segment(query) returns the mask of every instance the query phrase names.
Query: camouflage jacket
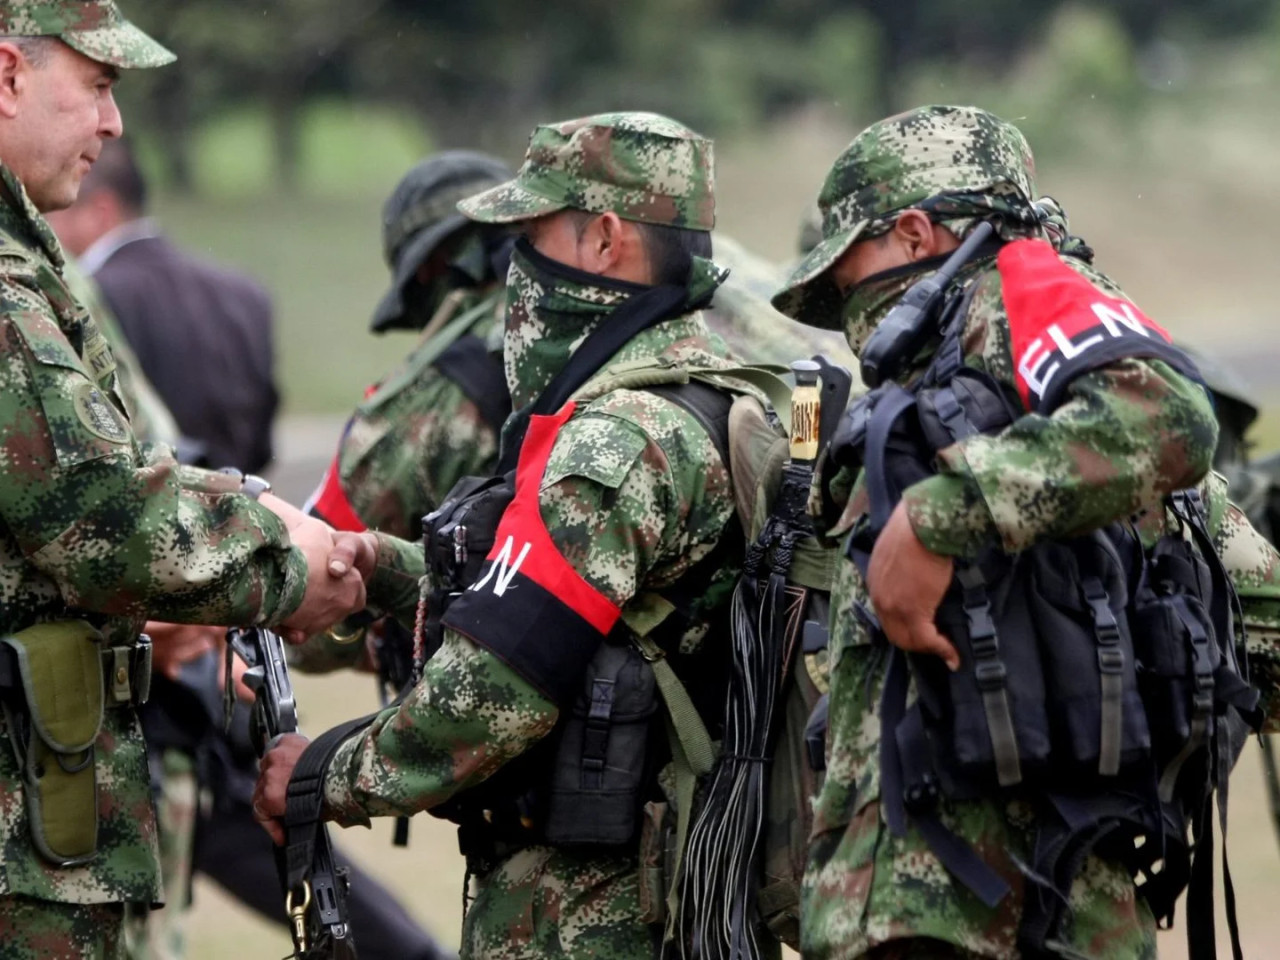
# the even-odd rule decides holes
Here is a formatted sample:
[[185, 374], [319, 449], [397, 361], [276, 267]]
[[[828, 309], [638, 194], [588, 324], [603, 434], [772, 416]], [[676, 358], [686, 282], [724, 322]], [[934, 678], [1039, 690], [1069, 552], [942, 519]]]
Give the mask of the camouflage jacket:
[[[843, 612], [870, 599], [858, 569], [847, 560], [841, 563], [832, 597], [830, 720], [826, 781], [818, 797], [802, 906], [803, 953], [814, 958], [854, 958], [889, 940], [930, 938], [956, 945], [969, 955], [1010, 960], [1017, 957], [1020, 872], [1033, 836], [1031, 808], [1021, 802], [950, 802], [941, 818], [1007, 881], [1015, 891], [994, 909], [988, 909], [948, 875], [914, 828], [902, 839], [890, 834], [880, 808], [879, 709], [886, 659], [861, 624]], [[904, 497], [913, 527], [924, 544], [937, 553], [961, 556], [993, 543], [1015, 552], [1042, 540], [1097, 528], [1157, 502], [1166, 492], [1198, 482], [1208, 468], [1217, 431], [1205, 392], [1160, 361], [1119, 360], [1076, 379], [1052, 415], [1026, 414], [998, 434], [972, 437], [939, 452], [938, 474], [909, 488]], [[1081, 957], [1155, 957], [1155, 924], [1123, 866], [1090, 857], [1072, 889], [1066, 944]], [[1214, 536], [1247, 606], [1255, 683], [1273, 687], [1280, 651], [1274, 640], [1280, 576], [1276, 555], [1225, 500], [1225, 484], [1212, 476], [1204, 482]], [[989, 261], [976, 275], [977, 290], [966, 317], [962, 344], [966, 363], [1011, 386], [1016, 381], [1000, 272]], [[834, 535], [843, 534], [868, 507], [860, 477]], [[1123, 296], [1109, 280], [1079, 262], [1067, 261], [1110, 297]], [[848, 331], [856, 350], [867, 330]], [[1148, 525], [1163, 522], [1163, 511], [1149, 513]]]
[[[428, 333], [399, 367], [378, 384], [356, 410], [346, 426], [336, 460], [337, 478], [354, 514], [365, 527], [409, 540], [420, 536], [420, 519], [438, 506], [444, 496], [461, 477], [488, 474], [497, 458], [497, 434], [457, 383], [441, 373], [436, 365], [435, 337]], [[500, 289], [462, 302], [457, 312], [487, 309], [488, 315], [477, 321], [470, 333], [492, 343], [499, 336], [506, 299]]]
[[[540, 487], [540, 513], [556, 549], [589, 586], [622, 610], [622, 620], [635, 631], [647, 632], [661, 619], [662, 600], [653, 592], [672, 583], [714, 548], [735, 509], [727, 474], [708, 435], [684, 409], [645, 391], [613, 390], [581, 403], [559, 433]], [[427, 810], [480, 781], [547, 735], [557, 723], [557, 706], [493, 654], [449, 629], [441, 649], [427, 662], [423, 679], [398, 708], [383, 713], [368, 731], [339, 748], [325, 782], [329, 815], [342, 824], [367, 823], [369, 817]], [[536, 846], [514, 853], [480, 880], [479, 895], [467, 914], [463, 953], [467, 956], [652, 956], [654, 940], [641, 920], [636, 856]], [[610, 361], [611, 366], [656, 357], [678, 365], [725, 366], [699, 314], [664, 322], [635, 338]], [[402, 616], [415, 598], [423, 561], [418, 547], [380, 535], [382, 554], [370, 598]], [[550, 364], [537, 345], [581, 342], [542, 327], [538, 339], [508, 338], [508, 372], [517, 371], [517, 405], [541, 390], [569, 354]], [[708, 592], [714, 606], [725, 600], [734, 572], [727, 569]], [[691, 648], [705, 631], [696, 625], [685, 637]], [[608, 367], [592, 383], [608, 378]], [[592, 396], [590, 383], [579, 396]]]
[[[68, 291], [62, 277], [63, 255], [53, 235], [11, 172], [0, 169], [0, 397], [0, 442], [6, 477], [0, 488], [0, 630], [9, 635], [37, 623], [80, 617], [95, 623], [113, 645], [133, 645], [145, 618], [206, 623], [256, 622], [284, 618], [300, 604], [306, 582], [306, 563], [275, 515], [227, 489], [228, 478], [177, 467], [173, 460], [145, 455], [135, 439], [121, 397], [114, 355], [94, 320]], [[134, 709], [110, 705], [95, 746], [100, 850], [90, 865], [69, 869], [53, 868], [39, 857], [31, 843], [20, 776], [7, 732], [0, 745], [0, 892], [74, 903], [157, 900], [159, 893], [155, 825], [144, 746]]]

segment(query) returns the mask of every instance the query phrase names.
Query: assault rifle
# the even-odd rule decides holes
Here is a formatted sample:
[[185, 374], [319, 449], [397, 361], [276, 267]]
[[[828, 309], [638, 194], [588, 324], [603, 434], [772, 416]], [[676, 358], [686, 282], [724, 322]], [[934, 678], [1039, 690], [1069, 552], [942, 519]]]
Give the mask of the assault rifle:
[[[335, 867], [327, 829], [318, 818], [318, 811], [301, 813], [296, 809], [291, 797], [285, 818], [287, 847], [275, 850], [294, 948], [293, 956], [299, 960], [355, 960], [356, 954], [346, 899], [350, 882], [347, 869]], [[231, 629], [227, 633], [226, 690], [233, 691], [232, 656], [237, 654], [249, 668], [242, 679], [255, 694], [249, 733], [256, 753], [261, 758], [279, 735], [297, 732], [296, 702], [289, 674], [283, 641], [277, 634], [264, 628]]]

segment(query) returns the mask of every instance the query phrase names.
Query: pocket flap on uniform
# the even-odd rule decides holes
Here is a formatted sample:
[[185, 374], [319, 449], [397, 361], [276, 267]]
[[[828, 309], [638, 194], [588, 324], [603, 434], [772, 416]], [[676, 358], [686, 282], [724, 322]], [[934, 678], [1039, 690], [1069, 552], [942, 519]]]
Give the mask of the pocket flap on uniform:
[[102, 723], [104, 706], [104, 686], [99, 632], [85, 621], [75, 620], [39, 624], [0, 641], [15, 652], [29, 714], [34, 729], [49, 748], [58, 754], [74, 754], [88, 749], [95, 741]]
[[632, 424], [612, 417], [588, 416], [572, 420], [563, 429], [552, 451], [542, 483], [543, 490], [570, 476], [582, 477], [608, 489], [618, 489], [649, 442]]

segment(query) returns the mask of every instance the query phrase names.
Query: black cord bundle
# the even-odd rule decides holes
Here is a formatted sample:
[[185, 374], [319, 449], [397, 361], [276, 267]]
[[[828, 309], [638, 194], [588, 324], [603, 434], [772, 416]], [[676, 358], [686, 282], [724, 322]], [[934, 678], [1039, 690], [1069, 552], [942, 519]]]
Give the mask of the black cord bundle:
[[[761, 840], [765, 827], [768, 773], [776, 710], [803, 612], [805, 591], [786, 584], [797, 539], [809, 531], [803, 519], [780, 511], [769, 518], [760, 536], [747, 549], [743, 571], [733, 595], [731, 611], [732, 671], [727, 692], [722, 751], [703, 798], [701, 810], [690, 831], [682, 881], [681, 911], [686, 932], [681, 951], [690, 947], [698, 960], [758, 960], [760, 954], [757, 892], [761, 879]], [[802, 505], [808, 490], [807, 470], [784, 470], [784, 488], [792, 484]], [[779, 493], [780, 505], [794, 499]]]

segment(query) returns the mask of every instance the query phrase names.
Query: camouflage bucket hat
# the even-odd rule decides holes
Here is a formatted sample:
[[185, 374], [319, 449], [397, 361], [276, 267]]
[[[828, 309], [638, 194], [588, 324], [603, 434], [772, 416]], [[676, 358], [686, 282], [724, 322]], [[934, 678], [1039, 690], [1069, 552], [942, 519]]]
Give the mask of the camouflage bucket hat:
[[158, 67], [174, 62], [175, 55], [126, 19], [112, 0], [0, 0], [0, 36], [45, 36], [58, 37], [74, 50], [96, 61], [124, 69]]
[[511, 169], [498, 158], [472, 151], [456, 150], [438, 153], [419, 163], [404, 176], [384, 205], [382, 217], [384, 257], [393, 274], [393, 283], [376, 308], [371, 327], [377, 333], [395, 326], [405, 313], [404, 290], [421, 265], [441, 242], [469, 222], [457, 209], [459, 201], [512, 177]]
[[779, 311], [812, 326], [839, 329], [841, 296], [827, 272], [873, 222], [941, 195], [1016, 192], [1029, 204], [1035, 196], [1033, 159], [1027, 141], [1016, 127], [976, 107], [926, 106], [880, 121], [861, 132], [835, 162], [817, 199], [822, 218], [821, 240], [799, 263], [772, 302]]
[[596, 213], [613, 212], [624, 219], [705, 231], [714, 228], [714, 179], [712, 142], [672, 119], [651, 113], [628, 112], [604, 114], [537, 127], [531, 137], [524, 162], [514, 180], [458, 204], [460, 210], [471, 219], [491, 223], [508, 223], [534, 218], [570, 208]]

